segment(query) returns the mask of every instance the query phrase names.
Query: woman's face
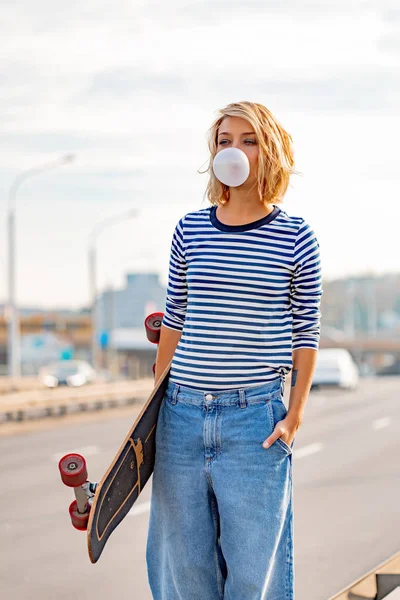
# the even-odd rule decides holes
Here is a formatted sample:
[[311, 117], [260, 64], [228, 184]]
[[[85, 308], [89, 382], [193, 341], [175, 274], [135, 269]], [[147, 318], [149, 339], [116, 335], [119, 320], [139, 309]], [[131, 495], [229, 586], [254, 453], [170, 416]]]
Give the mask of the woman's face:
[[226, 148], [238, 148], [246, 154], [250, 164], [250, 174], [244, 185], [249, 183], [253, 184], [255, 179], [257, 179], [259, 146], [254, 129], [248, 121], [240, 117], [229, 117], [224, 118], [218, 130], [217, 145], [217, 153]]

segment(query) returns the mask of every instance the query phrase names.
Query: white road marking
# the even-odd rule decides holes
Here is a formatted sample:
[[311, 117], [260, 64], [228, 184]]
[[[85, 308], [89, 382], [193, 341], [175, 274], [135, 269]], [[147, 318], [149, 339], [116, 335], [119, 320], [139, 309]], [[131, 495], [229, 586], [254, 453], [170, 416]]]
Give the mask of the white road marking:
[[80, 454], [84, 457], [96, 455], [100, 452], [100, 448], [97, 446], [88, 446], [80, 448], [70, 449], [69, 451], [61, 453], [54, 453], [50, 459], [54, 462], [59, 462], [61, 458], [67, 454], [71, 454], [75, 453]]
[[313, 443], [295, 450], [294, 448], [293, 453], [293, 459], [303, 458], [303, 457], [311, 455], [320, 451], [324, 448], [322, 443]]
[[130, 511], [129, 510], [128, 516], [135, 516], [149, 511], [150, 509], [150, 501], [146, 501], [148, 502], [143, 502], [137, 505], [135, 504]]
[[374, 430], [378, 430], [386, 427], [390, 424], [391, 420], [389, 417], [383, 417], [372, 422], [372, 427]]

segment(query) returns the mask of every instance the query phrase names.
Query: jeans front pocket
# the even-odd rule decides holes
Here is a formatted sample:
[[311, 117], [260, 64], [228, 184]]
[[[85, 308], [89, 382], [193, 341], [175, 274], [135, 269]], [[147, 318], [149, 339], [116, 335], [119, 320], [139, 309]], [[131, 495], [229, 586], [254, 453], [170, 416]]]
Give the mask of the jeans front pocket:
[[[286, 417], [288, 411], [281, 397], [282, 396], [275, 396], [268, 400], [267, 403], [269, 416], [272, 428], [274, 430], [278, 422], [282, 420]], [[290, 447], [282, 438], [278, 438], [272, 445], [276, 444], [288, 454], [292, 454], [292, 447], [294, 442], [294, 438], [292, 442]]]

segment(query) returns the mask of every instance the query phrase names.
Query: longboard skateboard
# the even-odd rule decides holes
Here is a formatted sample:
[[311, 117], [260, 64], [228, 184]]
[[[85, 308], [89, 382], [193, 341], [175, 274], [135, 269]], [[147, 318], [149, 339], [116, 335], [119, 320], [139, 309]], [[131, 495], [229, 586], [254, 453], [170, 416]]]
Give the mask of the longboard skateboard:
[[[155, 435], [159, 409], [168, 384], [171, 361], [165, 369], [147, 401], [133, 424], [114, 459], [101, 481], [97, 484], [87, 481], [87, 473], [85, 459], [77, 454], [66, 455], [60, 460], [59, 467], [63, 483], [74, 488], [76, 499], [71, 505], [69, 511], [74, 528], [87, 531], [87, 541], [90, 560], [93, 564], [98, 560], [110, 535], [129, 512], [153, 472], [155, 459]], [[147, 335], [150, 341], [158, 343], [163, 313], [154, 313], [146, 318], [145, 324]]]

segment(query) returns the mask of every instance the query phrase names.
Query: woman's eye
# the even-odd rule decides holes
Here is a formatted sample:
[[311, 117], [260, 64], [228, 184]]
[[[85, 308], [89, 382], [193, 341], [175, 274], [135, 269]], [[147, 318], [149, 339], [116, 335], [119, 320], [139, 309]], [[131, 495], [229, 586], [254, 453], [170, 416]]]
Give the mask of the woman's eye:
[[[256, 145], [256, 140], [252, 139], [247, 139], [243, 141], [245, 142], [244, 143], [248, 145]], [[226, 145], [230, 143], [230, 140], [226, 139], [222, 139], [220, 140], [219, 141], [219, 145]]]

